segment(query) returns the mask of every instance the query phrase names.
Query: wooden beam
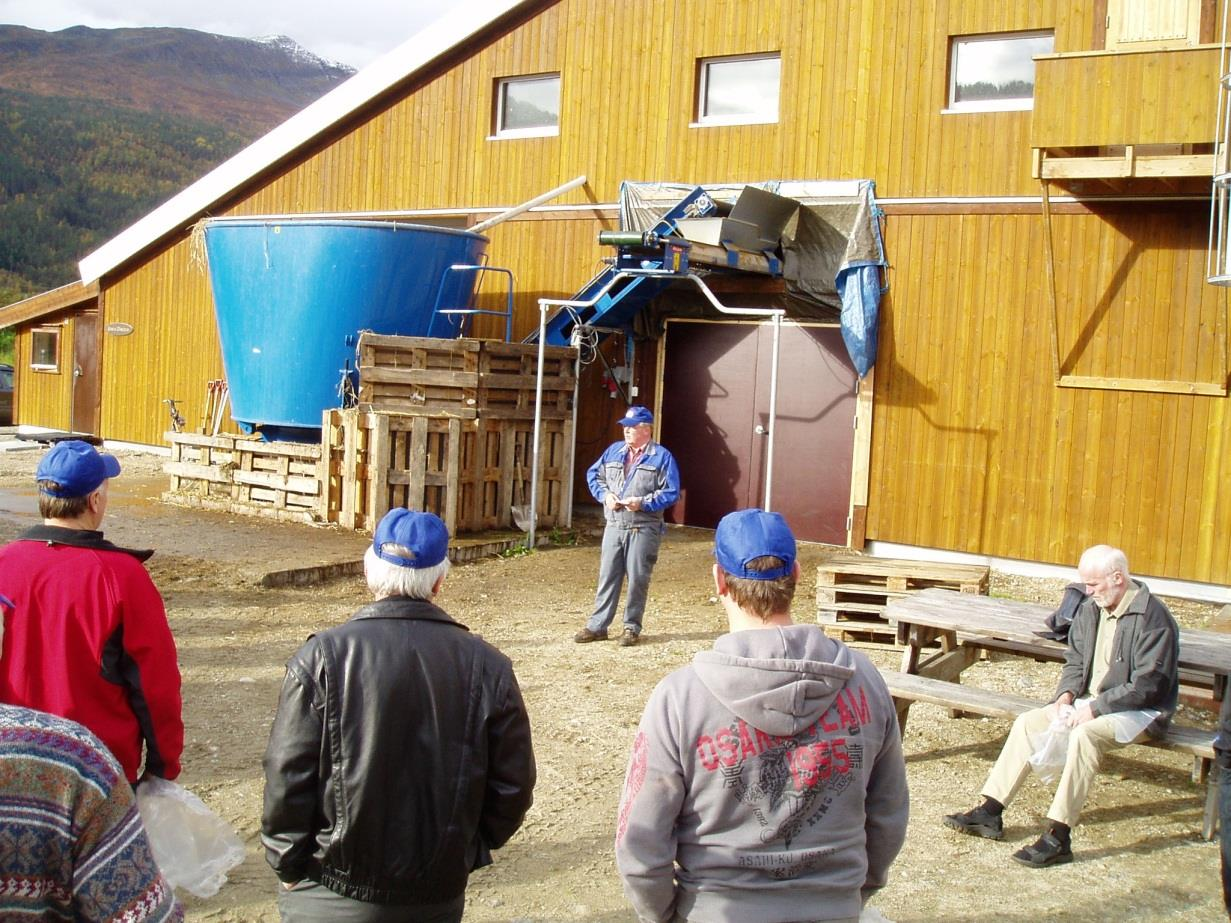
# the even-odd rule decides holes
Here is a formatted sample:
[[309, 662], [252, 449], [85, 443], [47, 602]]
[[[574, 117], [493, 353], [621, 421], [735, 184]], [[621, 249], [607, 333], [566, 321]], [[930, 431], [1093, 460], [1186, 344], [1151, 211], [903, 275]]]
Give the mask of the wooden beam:
[[1057, 382], [1060, 387], [1110, 390], [1214, 396], [1227, 396], [1228, 390], [1225, 384], [1202, 382], [1189, 382], [1153, 379], [1135, 379], [1088, 376], [1062, 375]]
[[1054, 381], [1059, 381], [1062, 375], [1059, 354], [1058, 319], [1058, 305], [1053, 238], [1052, 234], [1049, 186], [1047, 179], [1042, 179], [1041, 184], [1043, 225], [1048, 296], [1050, 305], [1049, 321], [1052, 344], [1051, 355]]

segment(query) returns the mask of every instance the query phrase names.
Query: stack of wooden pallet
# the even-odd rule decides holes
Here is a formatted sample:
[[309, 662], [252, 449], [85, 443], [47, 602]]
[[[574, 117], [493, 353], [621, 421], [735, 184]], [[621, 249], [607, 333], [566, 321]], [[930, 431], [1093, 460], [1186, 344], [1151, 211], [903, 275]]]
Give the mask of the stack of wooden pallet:
[[162, 495], [163, 501], [184, 506], [242, 513], [281, 520], [311, 522], [320, 518], [321, 494], [319, 475], [322, 450], [320, 445], [284, 442], [268, 443], [256, 437], [221, 434], [213, 436], [182, 432], [168, 432], [164, 435], [171, 447], [171, 456], [163, 469], [171, 476], [170, 489]]
[[538, 346], [468, 339], [411, 338], [363, 333], [359, 341], [359, 407], [323, 411], [321, 443], [265, 443], [254, 437], [168, 433], [173, 458], [164, 466], [173, 480], [164, 498], [170, 502], [287, 519], [333, 522], [352, 529], [371, 530], [387, 510], [400, 505], [440, 514], [452, 534], [526, 528], [530, 518], [536, 396], [541, 396], [538, 446], [537, 525], [545, 530], [571, 523], [572, 441], [576, 349], [550, 346], [543, 350], [544, 377], [538, 389]]
[[[387, 336], [363, 332], [358, 343], [359, 407], [324, 411], [322, 435], [322, 518], [349, 528], [370, 529], [390, 507], [402, 506], [433, 511], [443, 518], [452, 534], [519, 527], [529, 519], [539, 349], [534, 345], [477, 340]], [[538, 526], [546, 528], [569, 524], [571, 517], [572, 412], [575, 389], [575, 348], [547, 347], [543, 351], [544, 370], [539, 438]]]
[[885, 608], [892, 601], [930, 587], [938, 587], [967, 593], [987, 595], [991, 568], [984, 566], [842, 555], [830, 558], [818, 566], [816, 584], [818, 620], [830, 635], [845, 640], [893, 642], [896, 627], [885, 617]]

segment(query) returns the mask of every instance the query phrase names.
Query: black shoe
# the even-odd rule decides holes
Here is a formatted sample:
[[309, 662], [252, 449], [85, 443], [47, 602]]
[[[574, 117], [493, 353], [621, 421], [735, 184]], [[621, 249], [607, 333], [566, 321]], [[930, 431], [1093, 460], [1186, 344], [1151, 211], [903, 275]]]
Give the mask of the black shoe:
[[1041, 868], [1053, 865], [1072, 862], [1073, 858], [1070, 843], [1058, 838], [1048, 830], [1033, 845], [1022, 848], [1013, 854], [1012, 858], [1021, 864], [1036, 868]]
[[630, 629], [625, 629], [622, 634], [619, 640], [620, 646], [628, 647], [637, 645], [639, 641], [639, 634]]
[[1000, 841], [1004, 836], [1002, 816], [993, 814], [986, 810], [982, 805], [967, 812], [947, 815], [943, 818], [943, 822], [946, 826], [967, 834]]
[[608, 639], [608, 634], [606, 630], [596, 632], [587, 628], [583, 628], [574, 635], [574, 641], [578, 643], [587, 643], [597, 641], [604, 641]]

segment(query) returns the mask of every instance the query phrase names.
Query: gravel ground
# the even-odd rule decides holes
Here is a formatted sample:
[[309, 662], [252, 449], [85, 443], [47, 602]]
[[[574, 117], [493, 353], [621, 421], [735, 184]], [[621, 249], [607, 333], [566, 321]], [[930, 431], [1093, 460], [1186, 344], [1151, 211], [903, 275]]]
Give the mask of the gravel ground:
[[[710, 582], [710, 532], [672, 527], [655, 574], [643, 644], [626, 650], [613, 643], [576, 646], [571, 639], [591, 601], [598, 560], [598, 536], [583, 529], [578, 544], [507, 558], [490, 558], [454, 569], [440, 600], [443, 606], [512, 657], [531, 712], [540, 777], [535, 803], [522, 830], [488, 868], [471, 877], [466, 923], [624, 922], [635, 919], [623, 901], [612, 855], [614, 821], [626, 756], [643, 705], [655, 682], [709, 645], [726, 628]], [[960, 836], [940, 826], [941, 814], [970, 806], [1008, 730], [1007, 721], [951, 718], [940, 707], [916, 705], [904, 736], [913, 805], [907, 844], [875, 906], [892, 921], [989, 921], [1224, 920], [1218, 889], [1218, 846], [1200, 839], [1203, 789], [1190, 781], [1188, 761], [1179, 754], [1134, 747], [1112, 756], [1074, 835], [1075, 863], [1040, 871], [1018, 867], [1008, 855], [1036, 837], [1051, 791], [1030, 780], [1008, 814], [1006, 839], [998, 844]], [[216, 898], [186, 900], [189, 920], [237, 923], [277, 920], [275, 879], [265, 865], [258, 843], [262, 755], [286, 659], [308, 634], [342, 621], [367, 600], [361, 580], [348, 578], [309, 588], [260, 589], [259, 575], [294, 562], [313, 563], [358, 558], [366, 539], [336, 530], [275, 524], [167, 507], [155, 501], [166, 485], [157, 457], [125, 454], [107, 525], [109, 537], [158, 549], [150, 570], [164, 595], [179, 647], [184, 684], [187, 743], [182, 780], [237, 829], [247, 844], [248, 856]], [[34, 518], [30, 480], [39, 452], [0, 453], [0, 539], [7, 540]], [[976, 663], [965, 676], [970, 684], [1043, 697], [1050, 692], [1058, 668], [1011, 659]], [[995, 574], [992, 594], [1055, 604], [1065, 583]], [[811, 576], [825, 549], [805, 546], [801, 555], [805, 576], [795, 609], [797, 621], [814, 619]], [[1219, 607], [1176, 601], [1172, 610], [1186, 627], [1215, 627]], [[865, 648], [881, 666], [896, 666], [898, 653], [882, 645]], [[1209, 720], [1205, 714], [1186, 709], [1185, 721]]]

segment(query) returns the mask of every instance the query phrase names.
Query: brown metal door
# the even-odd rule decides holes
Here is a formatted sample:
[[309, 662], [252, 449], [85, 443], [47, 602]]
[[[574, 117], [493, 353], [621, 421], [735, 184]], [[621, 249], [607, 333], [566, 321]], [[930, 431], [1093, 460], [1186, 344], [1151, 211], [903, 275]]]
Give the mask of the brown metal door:
[[[676, 456], [681, 468], [682, 498], [672, 514], [672, 521], [712, 528], [725, 513], [741, 507], [763, 506], [772, 354], [772, 326], [768, 324], [674, 321], [669, 324], [665, 345], [662, 412], [662, 440]], [[836, 326], [783, 324], [781, 333], [771, 506], [786, 515], [799, 539], [846, 544], [853, 454], [856, 377]]]
[[87, 311], [75, 316], [73, 320], [73, 343], [72, 366], [73, 382], [71, 420], [71, 428], [73, 432], [97, 435], [97, 416], [100, 398], [100, 351], [98, 333], [98, 311]]

